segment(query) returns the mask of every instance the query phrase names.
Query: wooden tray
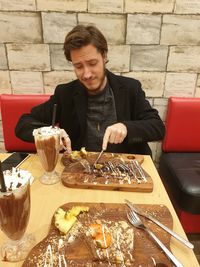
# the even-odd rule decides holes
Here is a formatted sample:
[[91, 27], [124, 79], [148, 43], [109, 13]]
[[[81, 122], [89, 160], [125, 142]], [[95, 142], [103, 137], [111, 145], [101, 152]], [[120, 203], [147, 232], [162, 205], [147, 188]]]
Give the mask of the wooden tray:
[[[170, 262], [166, 256], [148, 235], [147, 233], [142, 230], [133, 227], [134, 233], [134, 248], [132, 256], [134, 260], [129, 266], [134, 267], [143, 266], [147, 266], [151, 267], [156, 266], [172, 266], [171, 262]], [[44, 267], [44, 260], [46, 253], [47, 247], [50, 243], [56, 260], [56, 254], [58, 250], [58, 240], [63, 237], [61, 235], [54, 225], [54, 219], [53, 217], [51, 224], [49, 232], [46, 238], [44, 239], [33, 248], [24, 262], [22, 267]], [[108, 214], [110, 220], [116, 221], [123, 220], [128, 222], [126, 215], [128, 208], [125, 204], [121, 204], [89, 203], [68, 203], [60, 207], [67, 210], [74, 206], [81, 205], [90, 206], [89, 215], [92, 219], [93, 213], [99, 211], [99, 212], [107, 210], [105, 214], [101, 217], [98, 219], [108, 219], [104, 215]], [[160, 205], [151, 205], [142, 204], [136, 205], [146, 211], [150, 214], [155, 216], [158, 220], [167, 226], [172, 229], [173, 222], [172, 217], [169, 211], [166, 206]], [[72, 253], [74, 253], [74, 257], [73, 264], [68, 263], [67, 267], [77, 266], [75, 267], [96, 266], [108, 267], [110, 266], [115, 267], [113, 266], [119, 267], [115, 264], [110, 265], [106, 262], [101, 264], [97, 262], [93, 262], [90, 266], [86, 264], [91, 261], [84, 259], [84, 255], [88, 254], [83, 250], [88, 249], [83, 246], [83, 242], [79, 242], [77, 249], [72, 250]], [[145, 225], [149, 227], [165, 245], [169, 248], [170, 240], [170, 235], [160, 228], [153, 223], [143, 218], [141, 218], [145, 224]], [[59, 266], [56, 262], [54, 266]]]
[[[143, 170], [146, 176], [147, 181], [142, 181], [139, 184], [135, 179], [131, 179], [131, 183], [129, 185], [128, 181], [120, 183], [119, 179], [106, 179], [102, 177], [95, 178], [91, 173], [91, 175], [84, 172], [84, 167], [78, 162], [72, 163], [67, 159], [63, 157], [62, 162], [66, 166], [61, 176], [61, 180], [64, 186], [75, 188], [95, 189], [108, 190], [124, 191], [143, 192], [152, 192], [153, 188], [153, 181], [151, 177]], [[104, 153], [99, 163], [103, 163], [107, 161], [113, 162], [122, 159], [126, 162], [130, 162], [130, 161], [135, 159], [141, 165], [145, 158], [141, 155], [131, 154], [124, 154]], [[93, 164], [98, 154], [94, 152], [89, 152], [86, 160]]]

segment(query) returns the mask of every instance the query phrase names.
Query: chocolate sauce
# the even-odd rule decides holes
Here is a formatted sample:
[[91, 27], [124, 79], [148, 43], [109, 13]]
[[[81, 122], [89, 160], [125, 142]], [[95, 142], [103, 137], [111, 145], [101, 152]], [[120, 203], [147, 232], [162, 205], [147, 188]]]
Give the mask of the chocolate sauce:
[[23, 235], [24, 234], [28, 224], [30, 213], [30, 185], [29, 183], [11, 192], [10, 191], [6, 193], [0, 193], [0, 225], [1, 229], [7, 236], [9, 238], [13, 240], [19, 240]]

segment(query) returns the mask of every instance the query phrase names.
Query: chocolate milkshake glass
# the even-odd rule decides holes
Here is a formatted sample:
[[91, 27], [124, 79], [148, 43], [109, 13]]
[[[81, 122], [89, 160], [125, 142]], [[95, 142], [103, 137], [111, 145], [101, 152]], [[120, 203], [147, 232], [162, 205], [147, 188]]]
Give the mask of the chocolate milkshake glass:
[[60, 145], [60, 129], [57, 127], [48, 126], [50, 127], [42, 127], [34, 130], [33, 133], [38, 156], [39, 156], [40, 161], [45, 171], [45, 173], [40, 177], [40, 181], [45, 184], [52, 184], [57, 183], [60, 179], [59, 175], [58, 174], [55, 170], [56, 165], [58, 160]]
[[[25, 234], [26, 229], [28, 224], [30, 213], [30, 179], [26, 179], [23, 183], [16, 183], [16, 178], [14, 182], [9, 183], [11, 184], [7, 187], [7, 192], [0, 192], [0, 228], [9, 239], [1, 246], [1, 252], [2, 260], [15, 262], [19, 261], [24, 260], [30, 250], [34, 246], [35, 240], [32, 234]], [[8, 174], [4, 176], [9, 176]]]

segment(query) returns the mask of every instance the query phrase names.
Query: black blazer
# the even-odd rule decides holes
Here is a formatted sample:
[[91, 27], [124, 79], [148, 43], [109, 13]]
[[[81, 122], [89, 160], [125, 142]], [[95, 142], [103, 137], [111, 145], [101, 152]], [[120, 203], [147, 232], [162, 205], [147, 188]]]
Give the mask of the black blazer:
[[[145, 94], [139, 81], [132, 78], [125, 77], [116, 75], [106, 70], [106, 74], [111, 88], [113, 91], [115, 101], [117, 117], [117, 121], [125, 124], [128, 130], [128, 134], [123, 143], [119, 145], [111, 145], [109, 150], [113, 152], [135, 153], [142, 154], [151, 154], [151, 152], [147, 142], [161, 140], [164, 136], [165, 129], [163, 123], [158, 114], [157, 110], [152, 108], [149, 103], [145, 98]], [[51, 125], [53, 106], [57, 102], [57, 110], [56, 123], [67, 132], [71, 140], [73, 150], [79, 150], [84, 144], [86, 128], [87, 98], [87, 93], [85, 88], [78, 79], [66, 84], [62, 84], [57, 86], [54, 93], [47, 102], [33, 108], [30, 114], [23, 114], [16, 126], [15, 132], [17, 137], [18, 137], [25, 141], [34, 142], [33, 135], [32, 136], [33, 129], [47, 125]]]

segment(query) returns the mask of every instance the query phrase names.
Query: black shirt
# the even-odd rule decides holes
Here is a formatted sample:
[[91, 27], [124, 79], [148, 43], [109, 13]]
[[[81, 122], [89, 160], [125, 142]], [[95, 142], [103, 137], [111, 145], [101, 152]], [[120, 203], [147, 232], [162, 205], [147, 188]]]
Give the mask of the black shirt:
[[114, 96], [112, 91], [108, 83], [107, 82], [105, 89], [97, 95], [88, 95], [87, 119], [86, 142], [85, 146], [87, 151], [100, 151], [102, 148], [103, 137], [106, 129], [109, 126], [117, 122], [117, 118], [115, 104]]

